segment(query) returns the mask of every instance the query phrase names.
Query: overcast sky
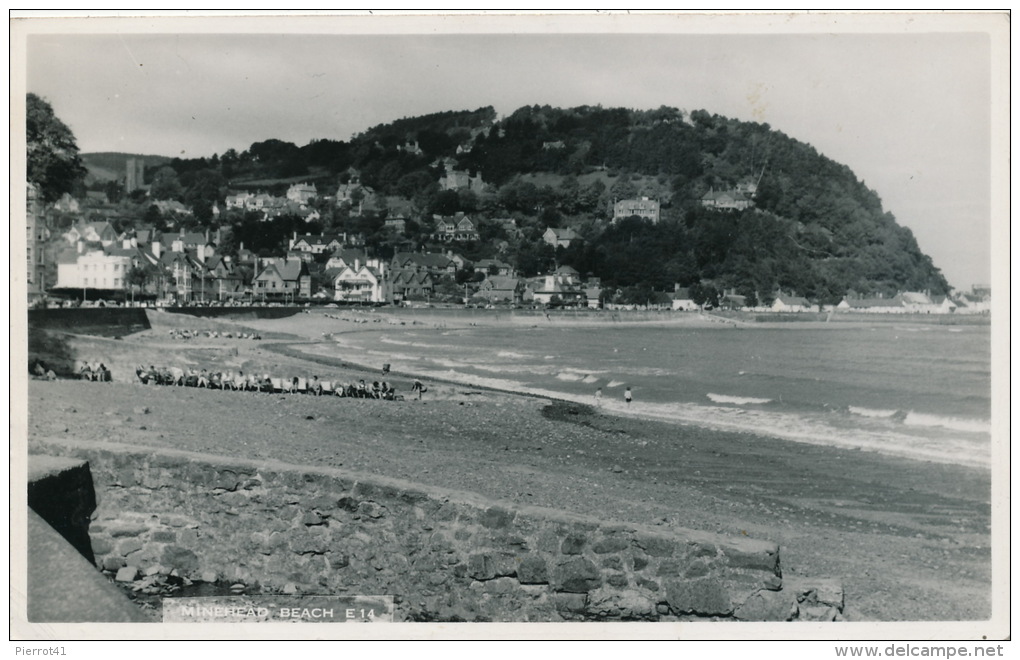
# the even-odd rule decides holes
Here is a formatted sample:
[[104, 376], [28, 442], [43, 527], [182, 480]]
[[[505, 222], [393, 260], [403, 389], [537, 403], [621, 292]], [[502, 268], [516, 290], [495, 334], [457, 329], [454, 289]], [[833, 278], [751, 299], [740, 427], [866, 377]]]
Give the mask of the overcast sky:
[[[642, 22], [573, 22], [569, 24], [542, 22], [472, 24], [420, 21], [395, 27], [426, 34], [335, 34], [351, 27], [324, 22], [256, 24], [255, 29], [275, 34], [231, 34], [239, 25], [227, 23], [88, 25], [89, 35], [48, 23], [46, 31], [79, 33], [29, 34], [27, 43], [26, 88], [47, 99], [75, 134], [82, 152], [115, 151], [185, 157], [208, 156], [272, 137], [303, 145], [316, 138], [347, 139], [373, 125], [425, 113], [493, 106], [502, 115], [532, 103], [564, 107], [600, 104], [607, 107], [700, 109], [743, 120], [764, 122], [849, 167], [882, 197], [885, 208], [914, 232], [921, 247], [957, 288], [990, 282], [992, 124], [992, 40], [987, 32], [960, 31], [963, 20], [918, 29], [918, 23], [890, 16], [865, 26], [845, 18], [807, 34], [777, 34], [804, 30], [804, 23], [776, 21], [750, 35], [746, 24], [722, 20], [707, 24], [716, 34], [689, 33], [690, 23], [645, 17]], [[393, 25], [370, 23], [385, 33]]]

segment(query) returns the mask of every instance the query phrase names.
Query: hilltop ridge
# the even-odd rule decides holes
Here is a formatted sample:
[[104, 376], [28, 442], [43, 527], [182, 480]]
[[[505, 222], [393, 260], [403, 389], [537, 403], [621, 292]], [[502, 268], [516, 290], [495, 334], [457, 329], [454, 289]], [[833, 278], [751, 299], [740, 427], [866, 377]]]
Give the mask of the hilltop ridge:
[[[911, 231], [883, 209], [880, 197], [848, 168], [766, 124], [740, 121], [698, 110], [526, 106], [501, 119], [491, 107], [435, 113], [376, 125], [346, 141], [326, 138], [301, 146], [275, 139], [254, 143], [244, 150], [194, 159], [146, 157], [146, 182], [176, 180], [151, 190], [149, 199], [174, 198], [194, 210], [191, 216], [162, 218], [167, 227], [203, 228], [221, 226], [241, 229], [245, 211], [212, 215], [211, 208], [225, 209], [227, 196], [241, 191], [283, 194], [289, 185], [302, 180], [314, 188], [315, 217], [309, 223], [270, 217], [259, 228], [280, 251], [295, 226], [313, 232], [362, 234], [370, 251], [386, 259], [399, 250], [443, 249], [436, 239], [438, 219], [462, 213], [470, 217], [478, 232], [452, 244], [470, 260], [500, 258], [526, 277], [566, 265], [636, 299], [679, 286], [706, 287], [715, 292], [730, 290], [763, 303], [781, 291], [832, 304], [851, 291], [874, 296], [908, 290], [948, 293], [949, 285], [929, 257], [921, 252]], [[85, 154], [86, 163], [111, 169], [120, 154]], [[548, 229], [570, 229], [577, 240], [548, 241]], [[406, 222], [387, 226], [387, 218]]]

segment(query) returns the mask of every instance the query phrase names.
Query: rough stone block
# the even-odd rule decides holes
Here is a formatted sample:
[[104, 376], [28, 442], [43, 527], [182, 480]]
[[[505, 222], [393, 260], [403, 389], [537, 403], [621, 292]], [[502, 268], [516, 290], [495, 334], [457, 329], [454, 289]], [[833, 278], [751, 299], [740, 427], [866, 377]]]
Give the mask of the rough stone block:
[[658, 592], [660, 589], [660, 584], [656, 581], [641, 577], [637, 577], [635, 580], [636, 585], [644, 589], [648, 590], [652, 592]]
[[115, 579], [119, 582], [130, 582], [134, 581], [138, 574], [138, 569], [133, 566], [124, 566], [118, 570]]
[[554, 593], [550, 595], [550, 599], [558, 611], [563, 612], [581, 613], [585, 612], [587, 603], [587, 595], [584, 593]]
[[164, 547], [160, 562], [162, 565], [171, 567], [178, 570], [183, 575], [196, 571], [199, 566], [199, 558], [195, 553], [188, 549], [173, 545], [168, 545]]
[[710, 564], [703, 558], [693, 560], [684, 572], [684, 576], [690, 578], [694, 578], [706, 576], [710, 573]]
[[615, 619], [628, 621], [657, 619], [656, 604], [648, 595], [632, 589], [617, 590], [603, 588], [589, 594], [586, 608], [586, 612], [593, 617], [600, 619]]
[[549, 580], [546, 560], [538, 556], [526, 556], [519, 560], [517, 568], [517, 575], [518, 579], [521, 584], [548, 584]]
[[577, 593], [584, 593], [596, 589], [602, 585], [602, 574], [592, 561], [582, 557], [578, 557], [567, 561], [557, 566], [554, 571], [554, 588], [558, 591]]
[[151, 539], [156, 542], [169, 543], [175, 543], [177, 539], [177, 533], [171, 530], [157, 530], [151, 535]]
[[777, 591], [762, 590], [753, 594], [741, 605], [735, 609], [734, 614], [735, 618], [745, 621], [788, 621], [795, 617], [798, 609], [795, 597], [791, 594]]
[[776, 575], [781, 575], [779, 564], [779, 549], [777, 545], [772, 548], [767, 550], [749, 551], [743, 551], [728, 549], [725, 553], [730, 567], [768, 571]]
[[593, 546], [593, 551], [598, 554], [605, 554], [622, 551], [629, 547], [630, 543], [629, 540], [621, 536], [613, 536], [599, 539]]
[[645, 569], [648, 565], [648, 559], [642, 555], [634, 555], [632, 558], [633, 567], [635, 571], [641, 571]]
[[629, 583], [626, 575], [622, 573], [610, 573], [606, 579], [606, 582], [613, 587], [622, 588], [628, 586]]
[[128, 538], [121, 541], [117, 544], [117, 551], [120, 555], [127, 556], [142, 549], [143, 545], [142, 541], [136, 538]]
[[126, 565], [126, 561], [125, 558], [118, 556], [111, 556], [104, 559], [102, 565], [103, 569], [110, 571], [116, 571]]
[[623, 562], [619, 556], [612, 556], [603, 557], [600, 562], [602, 567], [620, 571], [624, 570]]
[[696, 614], [704, 616], [716, 616], [729, 615], [733, 608], [729, 593], [723, 584], [714, 578], [699, 578], [694, 580], [674, 581], [666, 584], [666, 591], [667, 601], [672, 611], [677, 614]]
[[366, 517], [372, 519], [378, 519], [386, 515], [386, 507], [373, 501], [362, 501], [358, 507], [357, 511], [362, 517]]
[[113, 551], [113, 545], [110, 540], [102, 537], [93, 537], [91, 540], [91, 545], [94, 555], [99, 556], [107, 554]]
[[580, 555], [587, 544], [587, 538], [580, 534], [569, 534], [563, 541], [560, 548], [561, 554], [572, 555]]
[[314, 511], [308, 511], [303, 515], [301, 521], [303, 525], [310, 526], [319, 525], [324, 524], [325, 520], [323, 517]]
[[121, 537], [135, 537], [143, 534], [149, 531], [148, 525], [137, 523], [119, 523], [121, 524], [112, 525], [108, 528], [108, 532], [111, 536], [116, 538]]
[[470, 556], [468, 562], [468, 575], [476, 580], [483, 581], [496, 578], [516, 575], [517, 569], [516, 563], [512, 556], [499, 553], [477, 553]]
[[491, 507], [484, 512], [479, 518], [479, 523], [486, 527], [495, 529], [507, 527], [512, 523], [515, 513], [499, 507]]

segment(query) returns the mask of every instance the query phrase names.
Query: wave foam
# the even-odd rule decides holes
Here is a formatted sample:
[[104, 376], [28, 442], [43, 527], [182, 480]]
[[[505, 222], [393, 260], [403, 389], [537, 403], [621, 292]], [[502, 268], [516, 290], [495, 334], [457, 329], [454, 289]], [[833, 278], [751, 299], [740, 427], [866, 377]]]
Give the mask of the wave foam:
[[935, 427], [945, 428], [950, 430], [977, 433], [990, 433], [992, 428], [989, 421], [977, 419], [960, 418], [915, 412], [911, 411], [907, 413], [904, 419], [904, 424], [910, 426]]
[[849, 406], [849, 412], [856, 415], [872, 418], [889, 418], [895, 416], [900, 411], [896, 410], [870, 409], [863, 407]]
[[713, 393], [708, 393], [707, 397], [714, 402], [719, 403], [728, 403], [736, 405], [761, 404], [765, 404], [770, 402], [773, 400], [766, 398], [743, 397], [724, 395]]

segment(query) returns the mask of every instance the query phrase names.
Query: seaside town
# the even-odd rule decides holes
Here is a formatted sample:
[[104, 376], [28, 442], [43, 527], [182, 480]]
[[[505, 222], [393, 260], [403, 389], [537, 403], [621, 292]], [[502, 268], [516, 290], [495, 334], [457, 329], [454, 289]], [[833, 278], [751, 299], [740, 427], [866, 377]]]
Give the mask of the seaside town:
[[[133, 205], [113, 204], [105, 192], [89, 190], [80, 200], [67, 193], [46, 205], [32, 185], [28, 186], [27, 259], [30, 304], [37, 306], [158, 306], [318, 304], [448, 304], [491, 307], [700, 311], [715, 309], [781, 313], [848, 312], [871, 314], [989, 314], [991, 287], [982, 284], [946, 295], [923, 291], [901, 291], [889, 296], [871, 296], [850, 290], [838, 304], [827, 304], [786, 291], [755, 292], [752, 302], [735, 288], [675, 285], [672, 290], [649, 291], [644, 302], [620, 302], [620, 291], [603, 287], [601, 281], [566, 264], [527, 278], [500, 257], [468, 260], [462, 246], [478, 246], [481, 228], [507, 236], [521, 234], [516, 218], [459, 212], [428, 217], [417, 215], [408, 200], [395, 200], [398, 211], [385, 217], [384, 224], [396, 248], [389, 258], [368, 247], [363, 233], [293, 233], [275, 249], [254, 252], [230, 237], [230, 221], [252, 212], [264, 222], [286, 215], [311, 223], [322, 217], [317, 209], [331, 205], [357, 217], [377, 197], [370, 187], [360, 185], [357, 170], [345, 173], [341, 182], [322, 190], [308, 183], [291, 183], [283, 196], [237, 191], [227, 194], [222, 211], [215, 201], [209, 209], [217, 228], [197, 230], [193, 210], [178, 201], [151, 199], [141, 160], [128, 158], [119, 185], [141, 203]], [[644, 197], [614, 201], [605, 222], [612, 224], [631, 218], [658, 223], [661, 202]], [[701, 206], [721, 211], [753, 207], [756, 184], [747, 181], [731, 190], [705, 193]], [[485, 190], [485, 184], [447, 162], [448, 171], [438, 182], [444, 190]], [[584, 239], [571, 227], [547, 227], [540, 239], [555, 253]], [[434, 228], [418, 251], [409, 251], [412, 242], [406, 232], [407, 223]], [[131, 217], [131, 209], [143, 209], [144, 217]]]

